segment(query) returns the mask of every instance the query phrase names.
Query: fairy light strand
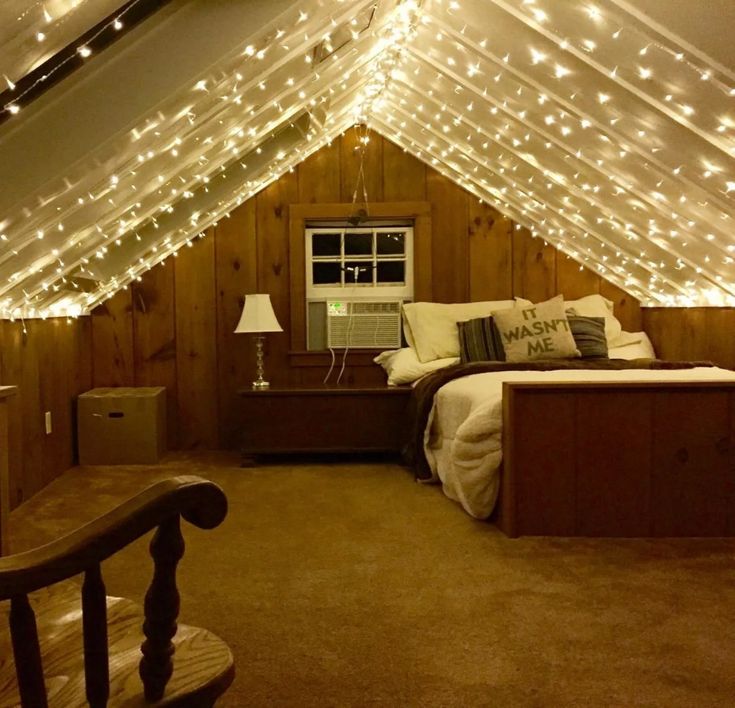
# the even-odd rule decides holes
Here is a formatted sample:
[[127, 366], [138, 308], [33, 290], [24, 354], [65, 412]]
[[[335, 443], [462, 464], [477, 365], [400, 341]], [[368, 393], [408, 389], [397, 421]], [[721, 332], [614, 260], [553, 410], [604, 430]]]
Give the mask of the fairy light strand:
[[[611, 280], [649, 306], [735, 305], [735, 247], [731, 221], [735, 208], [735, 120], [729, 75], [636, 20], [618, 15], [613, 0], [560, 4], [540, 0], [437, 0], [431, 3], [344, 0], [338, 3], [304, 5], [248, 41], [236, 56], [228, 57], [120, 139], [90, 156], [99, 167], [82, 164], [37, 199], [0, 218], [0, 316], [81, 315], [189, 244], [226, 215], [354, 123], [362, 123], [385, 136], [584, 266]], [[284, 127], [298, 124], [305, 111], [312, 119], [291, 142], [276, 145]], [[88, 293], [78, 289], [80, 278], [97, 285]], [[376, 18], [364, 32], [365, 16], [374, 12]], [[359, 140], [370, 139], [361, 127]]]

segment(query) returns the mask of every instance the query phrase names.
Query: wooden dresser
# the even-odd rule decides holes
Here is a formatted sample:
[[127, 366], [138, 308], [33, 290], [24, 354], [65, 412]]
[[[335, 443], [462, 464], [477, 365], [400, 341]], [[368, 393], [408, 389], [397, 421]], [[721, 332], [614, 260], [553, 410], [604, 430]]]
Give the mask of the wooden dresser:
[[9, 484], [9, 451], [8, 428], [8, 401], [11, 396], [15, 395], [17, 391], [16, 387], [10, 386], [0, 386], [0, 555], [8, 554], [8, 539], [7, 528], [10, 509], [9, 500], [10, 489]]
[[279, 453], [399, 452], [406, 440], [406, 411], [411, 392], [410, 387], [395, 387], [313, 386], [307, 387], [275, 386], [270, 389], [255, 391], [250, 388], [240, 389], [242, 421], [242, 452], [245, 460], [257, 455]]

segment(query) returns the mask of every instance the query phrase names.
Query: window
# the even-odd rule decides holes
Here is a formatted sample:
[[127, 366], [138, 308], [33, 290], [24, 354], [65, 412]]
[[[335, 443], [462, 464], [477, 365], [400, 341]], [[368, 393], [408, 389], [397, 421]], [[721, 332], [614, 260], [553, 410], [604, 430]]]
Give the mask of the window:
[[310, 225], [306, 229], [305, 260], [307, 321], [307, 348], [313, 351], [336, 346], [387, 348], [401, 346], [400, 302], [413, 299], [413, 227], [407, 225], [339, 227]]
[[379, 227], [325, 228], [307, 228], [306, 233], [306, 265], [307, 299], [325, 299], [333, 297], [411, 299], [413, 292], [413, 270], [412, 253], [413, 228], [406, 226], [383, 226]]

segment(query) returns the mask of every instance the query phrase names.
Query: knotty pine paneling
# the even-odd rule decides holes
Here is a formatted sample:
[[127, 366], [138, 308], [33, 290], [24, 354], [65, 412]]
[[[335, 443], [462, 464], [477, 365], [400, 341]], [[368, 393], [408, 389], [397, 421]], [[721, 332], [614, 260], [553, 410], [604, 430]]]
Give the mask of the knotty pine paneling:
[[175, 282], [186, 286], [175, 288], [175, 339], [177, 392], [179, 431], [179, 446], [184, 449], [197, 448], [214, 449], [218, 444], [218, 414], [216, 397], [211, 394], [217, 388], [217, 321], [213, 315], [216, 299], [214, 238], [201, 238], [201, 243], [180, 249], [178, 257], [174, 261]]
[[244, 305], [244, 294], [258, 292], [258, 271], [256, 229], [256, 199], [250, 199], [225, 219], [220, 220], [214, 231], [215, 259], [215, 286], [216, 290], [215, 311], [217, 326], [216, 356], [217, 360], [217, 386], [216, 390], [219, 428], [219, 446], [224, 447], [236, 447], [239, 421], [237, 389], [242, 387], [252, 380], [255, 367], [254, 349], [248, 337], [234, 333]]
[[512, 265], [513, 231], [513, 222], [508, 218], [501, 215], [493, 208], [470, 197], [468, 204], [468, 235], [469, 297], [470, 301], [501, 300], [512, 298], [513, 294]]
[[556, 285], [555, 292], [563, 294], [565, 299], [572, 300], [594, 293], [599, 293], [600, 287], [600, 278], [592, 271], [582, 266], [571, 258], [556, 252]]
[[125, 288], [96, 308], [91, 316], [92, 328], [93, 387], [134, 386], [134, 346], [132, 304], [132, 289]]
[[432, 265], [433, 301], [446, 303], [467, 301], [469, 297], [469, 278], [468, 239], [469, 219], [468, 206], [471, 195], [447, 178], [434, 170], [430, 170], [427, 175], [427, 200], [432, 204]]
[[390, 141], [383, 139], [382, 179], [383, 185], [383, 200], [387, 202], [410, 201], [425, 201], [427, 197], [427, 166]]
[[[92, 386], [91, 343], [92, 322], [88, 317], [68, 322], [64, 319], [34, 320], [25, 322], [26, 334], [21, 322], [0, 321], [0, 384], [18, 386], [18, 395], [12, 400], [9, 419], [10, 435], [10, 503], [12, 508], [34, 494], [75, 463], [75, 415], [76, 397]], [[45, 434], [44, 411], [50, 411], [52, 416], [52, 433]]]
[[298, 175], [299, 203], [336, 203], [341, 201], [341, 171], [340, 162], [341, 140], [336, 140], [314, 153], [298, 166]]
[[522, 297], [535, 302], [546, 300], [556, 294], [556, 262], [558, 253], [552, 246], [547, 244], [540, 238], [533, 238], [530, 232], [524, 228], [514, 230], [513, 245], [513, 260], [512, 273], [513, 293], [514, 297]]
[[644, 308], [642, 312], [643, 327], [650, 337], [658, 356], [665, 359], [680, 360], [707, 360], [726, 368], [735, 369], [735, 308]]
[[167, 437], [169, 448], [178, 447], [178, 385], [176, 352], [177, 348], [175, 318], [174, 279], [174, 258], [170, 258], [149, 271], [143, 280], [132, 285], [133, 327], [135, 340], [134, 353], [134, 386], [165, 386], [167, 394]]

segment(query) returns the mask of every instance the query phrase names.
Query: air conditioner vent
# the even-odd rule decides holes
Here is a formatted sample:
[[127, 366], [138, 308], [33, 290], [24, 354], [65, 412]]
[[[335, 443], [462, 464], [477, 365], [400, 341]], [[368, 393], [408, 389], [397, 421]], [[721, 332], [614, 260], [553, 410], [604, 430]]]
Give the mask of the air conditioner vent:
[[372, 348], [395, 348], [401, 346], [401, 303], [396, 301], [350, 301], [346, 302], [327, 302], [327, 338], [329, 347]]
[[396, 302], [372, 302], [368, 301], [364, 302], [361, 301], [351, 302], [352, 308], [352, 313], [356, 315], [379, 314], [389, 313], [400, 314], [400, 303]]

